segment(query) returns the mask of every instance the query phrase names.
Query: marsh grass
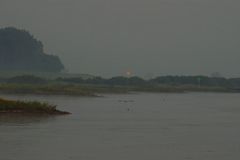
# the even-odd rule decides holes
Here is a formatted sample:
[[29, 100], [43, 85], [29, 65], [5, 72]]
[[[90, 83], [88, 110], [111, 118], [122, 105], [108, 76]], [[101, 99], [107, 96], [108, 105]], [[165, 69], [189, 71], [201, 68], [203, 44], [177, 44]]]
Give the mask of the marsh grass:
[[67, 114], [67, 112], [65, 112], [57, 110], [55, 105], [52, 105], [47, 103], [43, 103], [36, 101], [30, 101], [28, 102], [24, 101], [12, 100], [8, 100], [0, 98], [0, 113], [37, 113], [54, 114]]

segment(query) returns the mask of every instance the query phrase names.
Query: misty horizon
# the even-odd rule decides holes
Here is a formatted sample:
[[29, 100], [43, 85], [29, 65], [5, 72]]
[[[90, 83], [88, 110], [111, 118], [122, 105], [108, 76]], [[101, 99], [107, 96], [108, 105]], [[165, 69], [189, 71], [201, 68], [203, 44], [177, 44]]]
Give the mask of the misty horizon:
[[11, 26], [26, 30], [32, 33], [37, 39], [42, 41], [44, 45], [44, 50], [48, 53], [59, 56], [70, 73], [83, 73], [107, 77], [123, 75], [130, 70], [133, 75], [144, 77], [152, 77], [164, 75], [210, 75], [215, 72], [219, 72], [223, 77], [240, 77], [240, 73], [237, 69], [240, 65], [238, 61], [240, 48], [238, 47], [239, 39], [239, 27], [240, 23], [238, 19], [240, 2], [232, 0], [227, 2], [222, 0], [218, 1], [214, 0], [209, 1], [191, 0], [172, 0], [168, 1], [164, 0], [157, 1], [153, 0], [147, 1], [140, 0], [120, 1], [100, 0], [87, 1], [67, 0], [44, 0], [40, 1], [32, 0], [22, 0], [21, 2], [16, 0], [4, 0], [0, 2], [0, 28]]

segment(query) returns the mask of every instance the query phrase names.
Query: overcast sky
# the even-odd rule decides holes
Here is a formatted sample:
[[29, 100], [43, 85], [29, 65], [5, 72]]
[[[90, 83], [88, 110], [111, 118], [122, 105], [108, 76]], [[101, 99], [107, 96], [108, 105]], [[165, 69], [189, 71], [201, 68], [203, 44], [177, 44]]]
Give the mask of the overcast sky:
[[240, 76], [240, 0], [0, 0], [0, 27], [13, 26], [30, 31], [35, 37], [43, 42], [47, 53], [58, 55], [62, 60], [68, 70], [75, 73], [86, 73], [104, 76], [109, 76], [122, 75], [125, 71], [130, 70], [136, 75], [144, 76], [153, 76], [170, 74], [179, 75], [201, 74], [208, 75], [214, 72], [219, 72], [225, 76]]

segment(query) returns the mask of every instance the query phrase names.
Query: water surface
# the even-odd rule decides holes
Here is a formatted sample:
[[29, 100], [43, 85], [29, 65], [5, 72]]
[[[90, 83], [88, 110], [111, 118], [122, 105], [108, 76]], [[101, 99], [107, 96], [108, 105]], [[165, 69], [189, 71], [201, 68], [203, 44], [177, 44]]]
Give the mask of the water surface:
[[74, 114], [67, 116], [45, 117], [28, 117], [16, 116], [12, 117], [0, 115], [0, 159], [3, 160], [161, 160], [235, 160], [240, 158], [240, 94], [206, 93], [166, 94], [152, 94], [140, 93], [138, 94], [114, 95], [107, 95], [102, 98], [74, 97], [68, 96], [5, 95], [1, 95], [1, 97], [14, 99], [27, 100], [39, 100], [57, 104], [59, 109], [72, 112]]

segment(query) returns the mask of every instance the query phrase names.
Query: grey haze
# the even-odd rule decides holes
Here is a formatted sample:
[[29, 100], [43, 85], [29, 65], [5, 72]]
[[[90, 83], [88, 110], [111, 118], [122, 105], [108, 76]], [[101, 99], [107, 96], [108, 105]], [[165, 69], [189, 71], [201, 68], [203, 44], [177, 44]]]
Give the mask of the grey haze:
[[79, 73], [86, 73], [104, 76], [110, 76], [121, 75], [127, 70], [132, 70], [134, 74], [142, 76], [152, 76], [170, 74], [200, 74], [209, 75], [210, 73], [218, 71], [225, 76], [240, 76], [240, 44], [240, 22], [239, 18], [240, 12], [240, 0], [0, 0], [0, 27], [13, 26], [30, 31], [33, 35], [44, 43], [46, 52], [58, 55], [62, 60], [70, 72]]

